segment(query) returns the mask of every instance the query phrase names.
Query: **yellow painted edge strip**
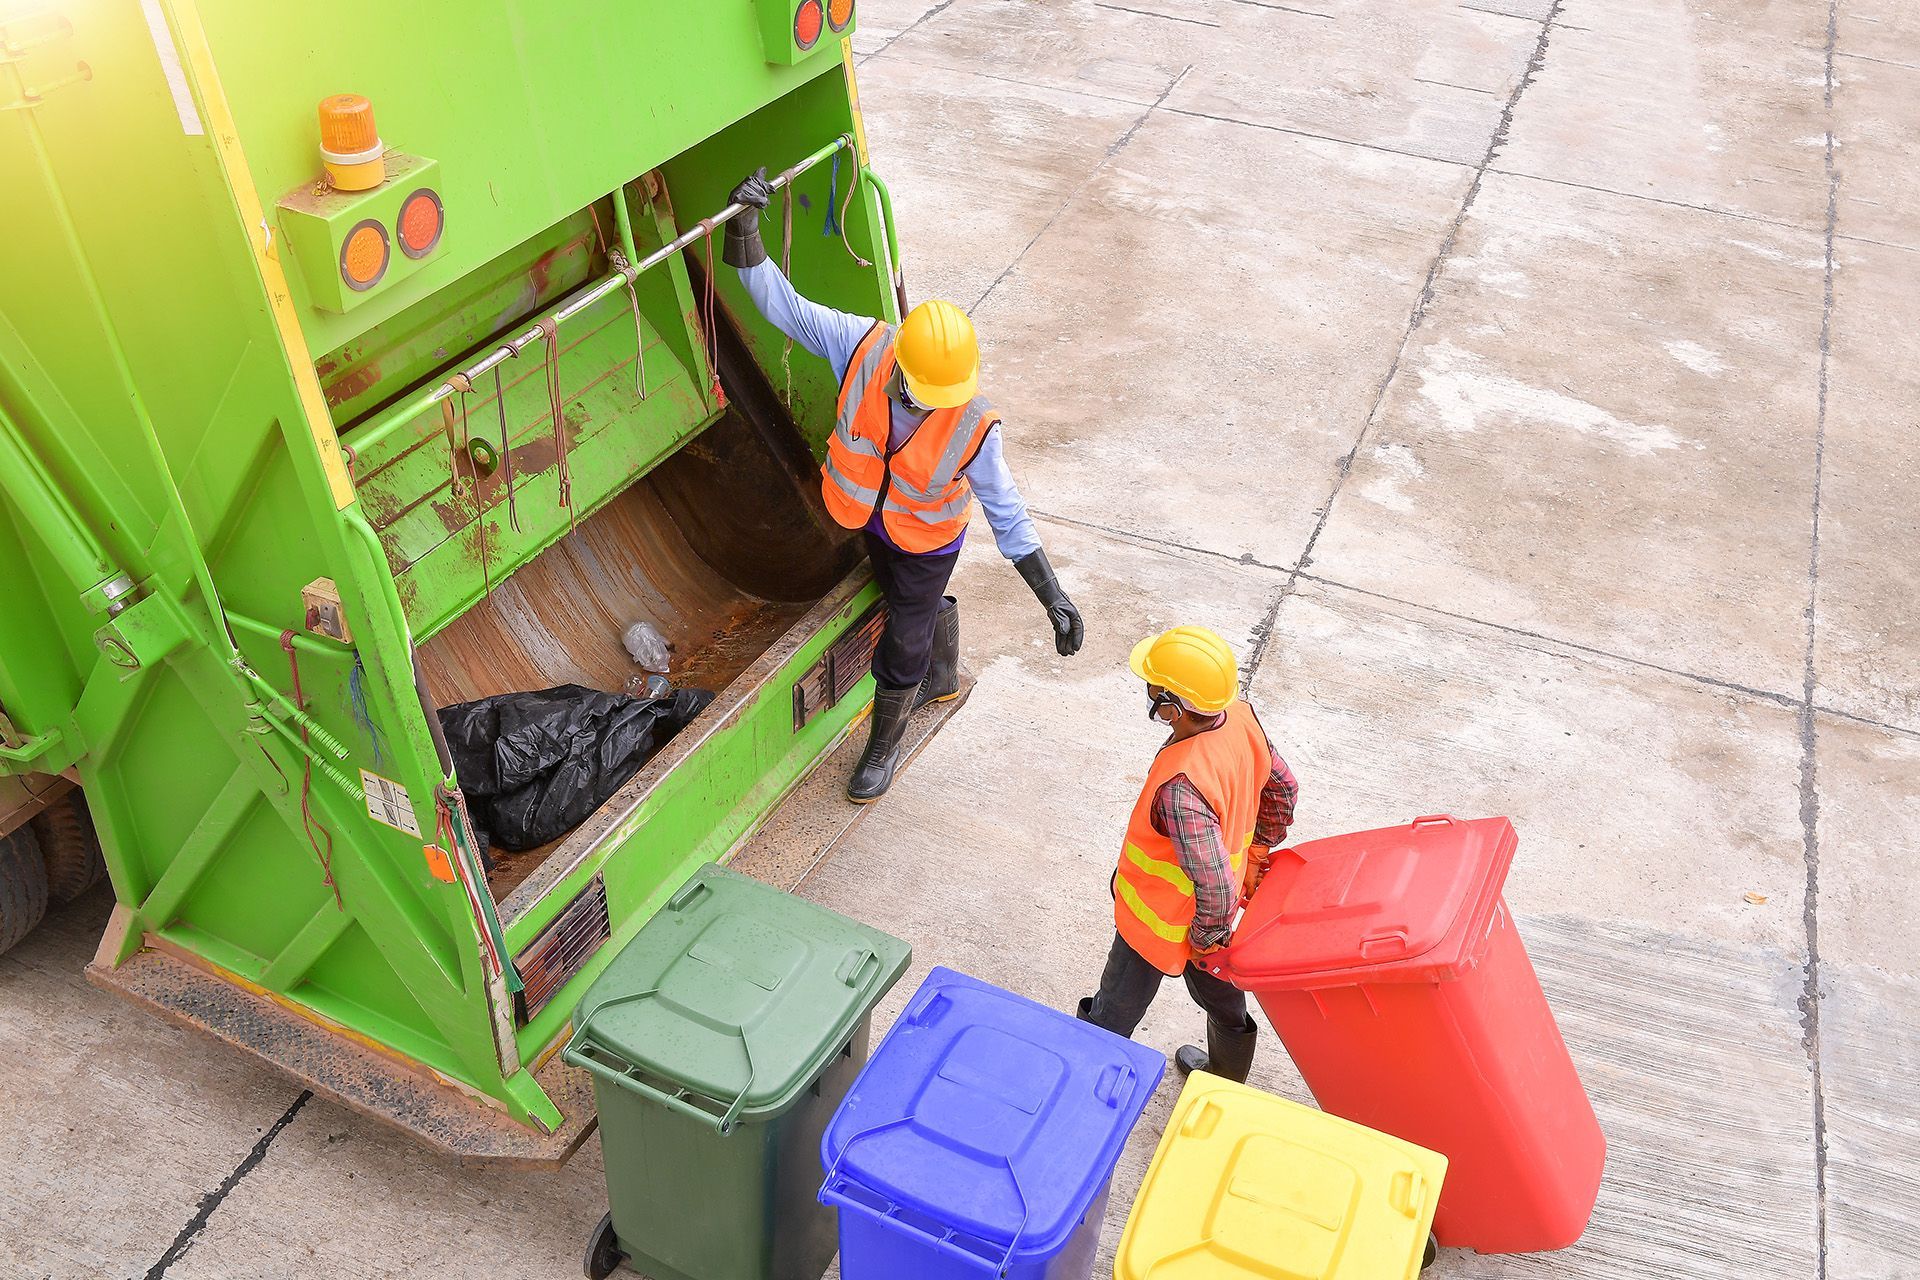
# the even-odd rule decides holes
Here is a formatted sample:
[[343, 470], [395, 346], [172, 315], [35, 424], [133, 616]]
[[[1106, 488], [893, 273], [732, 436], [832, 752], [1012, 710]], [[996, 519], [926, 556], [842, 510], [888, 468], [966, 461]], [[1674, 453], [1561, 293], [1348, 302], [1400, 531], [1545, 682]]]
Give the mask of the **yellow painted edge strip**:
[[1117, 891], [1121, 899], [1150, 931], [1164, 940], [1177, 943], [1187, 941], [1188, 927], [1170, 924], [1148, 907], [1131, 884], [1123, 877], [1116, 881]]
[[1124, 855], [1139, 869], [1172, 885], [1186, 895], [1192, 896], [1194, 892], [1194, 881], [1175, 863], [1153, 858], [1148, 855], [1135, 844], [1129, 842], [1124, 845]]
[[200, 109], [214, 143], [228, 185], [242, 219], [301, 404], [336, 509], [345, 509], [355, 501], [354, 489], [338, 441], [264, 210], [256, 191], [194, 0], [168, 0], [179, 40], [200, 98]]
[[857, 157], [863, 170], [871, 166], [864, 123], [856, 81], [854, 55], [850, 34], [841, 39], [842, 59]]

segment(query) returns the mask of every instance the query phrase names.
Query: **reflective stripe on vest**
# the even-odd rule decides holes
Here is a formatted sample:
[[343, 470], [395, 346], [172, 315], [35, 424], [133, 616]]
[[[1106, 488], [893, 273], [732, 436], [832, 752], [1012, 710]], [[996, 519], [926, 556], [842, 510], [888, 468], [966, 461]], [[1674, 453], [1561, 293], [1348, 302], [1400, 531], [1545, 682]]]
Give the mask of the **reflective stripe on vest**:
[[891, 373], [891, 328], [877, 321], [856, 348], [840, 390], [835, 424], [822, 467], [822, 495], [831, 516], [845, 528], [862, 528], [878, 503], [886, 471], [884, 448], [887, 438], [886, 414], [880, 414], [876, 432], [873, 412], [863, 412], [877, 395], [883, 402], [885, 381]]
[[1157, 756], [1131, 816], [1113, 884], [1116, 928], [1136, 952], [1167, 974], [1179, 974], [1191, 959], [1188, 931], [1196, 910], [1194, 883], [1181, 866], [1172, 839], [1154, 830], [1151, 809], [1160, 788], [1177, 774], [1186, 774], [1219, 820], [1237, 893], [1244, 881], [1260, 795], [1271, 772], [1271, 749], [1250, 707], [1241, 699], [1229, 708], [1226, 721], [1218, 727], [1163, 748]]
[[864, 528], [878, 505], [887, 534], [902, 549], [923, 554], [949, 545], [964, 531], [972, 506], [971, 487], [962, 473], [998, 419], [987, 402], [978, 396], [959, 408], [934, 410], [923, 419], [897, 451], [886, 452], [891, 427], [891, 402], [886, 390], [894, 370], [891, 328], [877, 322], [856, 348], [841, 387], [835, 426], [822, 467], [822, 492], [830, 514], [845, 528]]
[[1123, 854], [1140, 869], [1173, 885], [1183, 894], [1191, 896], [1194, 891], [1194, 884], [1177, 862], [1153, 858], [1129, 841], [1123, 847]]

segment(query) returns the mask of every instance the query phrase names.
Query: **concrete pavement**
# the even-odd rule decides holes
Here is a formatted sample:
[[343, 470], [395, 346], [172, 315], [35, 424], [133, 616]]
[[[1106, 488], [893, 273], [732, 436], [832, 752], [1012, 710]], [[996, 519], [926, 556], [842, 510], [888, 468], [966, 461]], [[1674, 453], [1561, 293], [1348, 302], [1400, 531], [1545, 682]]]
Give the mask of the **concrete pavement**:
[[[1920, 1276], [1919, 974], [1911, 867], [1920, 851], [1920, 507], [1916, 507], [1920, 216], [1915, 214], [1920, 25], [1908, 0], [1054, 0], [862, 0], [861, 85], [876, 160], [894, 187], [914, 295], [947, 294], [973, 310], [986, 344], [985, 387], [1008, 419], [1009, 456], [1090, 634], [1081, 656], [1057, 658], [1034, 602], [979, 529], [957, 578], [975, 690], [900, 785], [813, 860], [821, 824], [788, 817], [749, 852], [746, 865], [914, 941], [915, 966], [880, 1014], [885, 1024], [929, 965], [949, 963], [1066, 1009], [1093, 981], [1111, 929], [1103, 886], [1125, 814], [1157, 739], [1122, 658], [1138, 636], [1183, 621], [1214, 626], [1241, 650], [1253, 700], [1304, 784], [1296, 836], [1306, 839], [1441, 811], [1511, 814], [1522, 840], [1508, 895], [1612, 1142], [1595, 1224], [1567, 1253], [1509, 1260], [1446, 1253], [1433, 1275], [1884, 1279]], [[0, 960], [1, 1274], [56, 1277], [568, 1277], [602, 1208], [597, 1138], [561, 1175], [471, 1175], [111, 1000], [79, 978], [106, 911], [96, 894]], [[1165, 1086], [1122, 1160], [1104, 1258], [1171, 1102]], [[1138, 1034], [1166, 1052], [1199, 1033], [1199, 1015], [1170, 987]], [[1269, 1038], [1255, 1082], [1304, 1099], [1298, 1075]]]

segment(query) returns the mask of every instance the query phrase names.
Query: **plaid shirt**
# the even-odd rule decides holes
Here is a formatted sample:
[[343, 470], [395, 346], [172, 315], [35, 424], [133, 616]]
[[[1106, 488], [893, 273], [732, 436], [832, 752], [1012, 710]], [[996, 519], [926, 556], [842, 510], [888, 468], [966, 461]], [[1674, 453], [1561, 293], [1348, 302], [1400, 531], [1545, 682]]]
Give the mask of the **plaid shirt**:
[[[1183, 774], [1177, 774], [1159, 788], [1150, 813], [1154, 829], [1172, 840], [1183, 870], [1194, 883], [1195, 915], [1188, 940], [1196, 947], [1220, 946], [1228, 939], [1239, 893], [1217, 817], [1197, 787]], [[1283, 842], [1293, 821], [1299, 787], [1286, 762], [1269, 746], [1272, 769], [1261, 792], [1253, 844], [1272, 848]]]

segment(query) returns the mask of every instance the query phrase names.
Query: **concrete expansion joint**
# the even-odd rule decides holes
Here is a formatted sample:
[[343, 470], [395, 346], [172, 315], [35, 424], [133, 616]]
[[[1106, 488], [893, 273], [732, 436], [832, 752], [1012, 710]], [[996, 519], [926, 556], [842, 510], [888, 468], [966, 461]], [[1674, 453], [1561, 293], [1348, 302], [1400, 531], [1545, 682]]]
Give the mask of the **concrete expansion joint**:
[[1247, 662], [1243, 666], [1241, 681], [1242, 696], [1249, 694], [1278, 622], [1278, 615], [1286, 600], [1295, 589], [1299, 576], [1297, 571], [1292, 574], [1278, 591], [1262, 619], [1253, 629]]
[[1506, 100], [1487, 148], [1474, 170], [1460, 208], [1449, 225], [1426, 273], [1406, 325], [1356, 436], [1339, 462], [1331, 489], [1288, 579], [1271, 608], [1263, 630], [1257, 633], [1244, 678], [1250, 684], [1262, 660], [1278, 613], [1313, 559], [1313, 554], [1363, 444], [1378, 419], [1387, 394], [1435, 296], [1436, 283], [1457, 242], [1461, 228], [1474, 205], [1496, 153], [1505, 140], [1520, 99], [1544, 64], [1550, 34], [1560, 15], [1562, 0], [1555, 0], [1541, 28], [1526, 68]]
[[1107, 536], [1119, 540], [1223, 560], [1236, 565], [1279, 573], [1292, 573], [1293, 566], [1270, 563], [1259, 559], [1247, 551], [1237, 555], [1209, 548], [1158, 537], [1044, 510], [1030, 506], [1027, 511], [1033, 518]]
[[162, 1280], [170, 1268], [185, 1255], [227, 1196], [261, 1163], [273, 1143], [314, 1096], [310, 1090], [303, 1090], [288, 1108], [262, 1136], [233, 1170], [218, 1186], [201, 1197], [195, 1213], [158, 1260], [145, 1274], [144, 1280]]
[[1192, 64], [1187, 64], [1109, 147], [1099, 162], [1075, 185], [1055, 211], [981, 294], [966, 310], [970, 315], [977, 311], [997, 288], [1014, 272], [1030, 251], [1080, 195], [1120, 152], [1128, 145], [1139, 130], [1193, 69]]
[[1555, 649], [1657, 673], [1722, 691], [1763, 700], [1787, 708], [1801, 708], [1804, 704], [1800, 697], [1741, 684], [1705, 674], [1667, 666], [1565, 638], [1448, 610], [1311, 573], [1304, 563], [1294, 575], [1299, 579], [1330, 588], [1363, 596], [1432, 616], [1484, 629], [1498, 634], [1551, 646]]
[[1838, 199], [1835, 126], [1833, 117], [1839, 0], [1828, 0], [1823, 99], [1827, 120], [1823, 156], [1827, 188], [1824, 236], [1824, 262], [1812, 483], [1805, 652], [1800, 727], [1801, 734], [1800, 805], [1806, 875], [1803, 907], [1806, 944], [1806, 977], [1800, 1002], [1804, 1040], [1811, 1078], [1815, 1173], [1816, 1240], [1816, 1280], [1825, 1280], [1828, 1273], [1828, 1144], [1823, 1056], [1821, 1039], [1823, 991], [1819, 931], [1820, 854], [1817, 722], [1815, 711], [1821, 525], [1825, 435], [1828, 415]]
[[1215, 22], [1159, 12], [1154, 10], [1131, 7], [1103, 0], [1092, 0], [1093, 7], [1169, 21], [1214, 28], [1218, 28], [1220, 24]]
[[867, 57], [877, 57], [884, 54], [897, 42], [931, 20], [937, 18], [953, 5], [957, 0], [938, 0], [940, 1], [907, 26], [888, 39]]

